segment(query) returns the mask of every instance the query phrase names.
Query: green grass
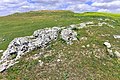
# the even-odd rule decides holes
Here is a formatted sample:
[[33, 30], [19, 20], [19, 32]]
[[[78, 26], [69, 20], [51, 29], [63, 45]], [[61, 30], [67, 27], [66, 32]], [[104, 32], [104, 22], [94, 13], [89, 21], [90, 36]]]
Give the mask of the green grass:
[[31, 12], [19, 14], [18, 15], [14, 14], [9, 16], [4, 17], [0, 17], [0, 38], [2, 38], [6, 40], [0, 44], [0, 49], [6, 49], [6, 48], [10, 41], [14, 39], [15, 37], [19, 37], [23, 36], [32, 35], [32, 34], [35, 30], [47, 27], [60, 26], [67, 26], [67, 25], [79, 23], [79, 22], [78, 18], [74, 17], [74, 13], [67, 11], [65, 13], [61, 12], [60, 13], [58, 12], [46, 12], [42, 11], [44, 12]]
[[[98, 20], [99, 18], [106, 19], [114, 20], [116, 22], [108, 21], [104, 21], [114, 26], [116, 28], [112, 28], [105, 25], [101, 27], [97, 26], [89, 27], [78, 30], [76, 30], [78, 34], [78, 36], [77, 36], [79, 40], [74, 42], [72, 45], [67, 45], [63, 40], [59, 39], [56, 41], [51, 43], [51, 45], [43, 50], [41, 49], [31, 52], [21, 58], [19, 63], [0, 74], [0, 79], [7, 80], [120, 80], [120, 60], [116, 58], [111, 58], [108, 54], [104, 45], [103, 46], [104, 41], [109, 40], [111, 44], [114, 48], [113, 49], [120, 51], [120, 40], [118, 39], [114, 39], [112, 35], [116, 34], [120, 35], [120, 14], [103, 13], [93, 12], [89, 12], [78, 14], [79, 13], [74, 13], [70, 11], [35, 11], [37, 12], [18, 13], [4, 17], [0, 17], [0, 38], [5, 39], [5, 41], [0, 42], [0, 49], [6, 49], [8, 45], [11, 40], [17, 37], [32, 35], [33, 31], [35, 30], [47, 27], [60, 26], [67, 26], [71, 24], [77, 24], [83, 22], [93, 21], [96, 23], [100, 22]], [[37, 60], [30, 59], [28, 57], [32, 56], [37, 53], [41, 52], [41, 51], [45, 53]], [[40, 60], [44, 62], [42, 67], [40, 65], [38, 61], [39, 60]], [[81, 38], [86, 36], [87, 40], [82, 40]], [[57, 63], [57, 59], [63, 60]], [[86, 47], [89, 43], [90, 47]], [[85, 48], [82, 47], [84, 44]], [[106, 36], [101, 36], [104, 35]]]

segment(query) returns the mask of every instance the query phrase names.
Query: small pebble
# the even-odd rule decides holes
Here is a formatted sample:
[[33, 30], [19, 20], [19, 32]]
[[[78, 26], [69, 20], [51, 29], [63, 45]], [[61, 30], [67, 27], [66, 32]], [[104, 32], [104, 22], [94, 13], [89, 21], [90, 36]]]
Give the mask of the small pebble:
[[87, 46], [86, 44], [86, 47], [90, 47], [89, 43]]

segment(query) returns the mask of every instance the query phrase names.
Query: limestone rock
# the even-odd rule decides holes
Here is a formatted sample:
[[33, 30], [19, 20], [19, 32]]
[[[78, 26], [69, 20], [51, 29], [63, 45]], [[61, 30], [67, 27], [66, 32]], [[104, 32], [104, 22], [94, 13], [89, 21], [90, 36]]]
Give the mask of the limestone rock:
[[114, 35], [112, 36], [116, 39], [120, 39], [120, 35]]
[[0, 72], [4, 71], [6, 69], [7, 63], [4, 63], [0, 65]]
[[80, 46], [83, 48], [86, 48], [85, 45]]
[[120, 53], [117, 51], [114, 52], [114, 53], [117, 58], [120, 58]]
[[77, 28], [77, 25], [73, 25], [75, 24], [71, 25], [70, 26], [71, 29]]
[[4, 50], [0, 50], [0, 53], [4, 52], [2, 51]]
[[113, 51], [111, 49], [107, 49], [108, 52], [110, 56], [114, 57]]
[[80, 28], [82, 28], [86, 27], [86, 24], [84, 23], [80, 23]]
[[33, 36], [36, 37], [37, 37], [42, 39], [49, 38], [52, 40], [57, 38], [58, 36], [58, 32], [59, 32], [61, 28], [55, 27], [51, 28], [47, 28], [38, 30], [33, 33]]
[[1, 64], [0, 67], [0, 72], [1, 72], [9, 68], [15, 64], [19, 62], [20, 61], [11, 60], [9, 61], [7, 61]]
[[70, 29], [63, 29], [61, 32], [61, 38], [67, 42], [68, 44], [72, 44], [73, 39], [74, 40], [77, 40], [76, 36], [77, 38], [77, 33], [74, 31]]
[[[73, 40], [77, 40], [76, 35], [77, 37], [77, 33], [69, 28], [68, 29], [64, 29], [58, 27], [54, 27], [52, 28], [48, 28], [37, 30], [34, 32], [32, 36], [28, 36], [16, 38], [12, 40], [8, 46], [8, 48], [4, 51], [0, 61], [0, 72], [1, 72], [19, 62], [16, 61], [20, 58], [21, 58], [22, 55], [26, 54], [26, 53], [36, 49], [41, 48], [48, 46], [51, 41], [57, 40], [58, 36], [59, 36], [59, 32], [61, 31], [61, 35], [62, 39], [66, 41], [66, 42], [71, 44], [72, 39]], [[37, 58], [41, 55], [39, 54], [34, 57]], [[15, 55], [14, 59], [13, 57], [12, 59], [12, 55]], [[62, 31], [60, 30], [62, 29]]]
[[7, 50], [3, 53], [2, 60], [7, 60], [11, 55], [16, 54], [17, 54], [17, 57], [19, 57], [25, 53], [25, 52], [29, 51], [29, 47], [30, 43], [29, 38], [25, 37], [19, 37], [21, 38], [16, 38], [10, 42], [10, 44], [8, 46]]
[[44, 62], [40, 60], [38, 60], [38, 61], [41, 67], [44, 63]]
[[104, 42], [104, 44], [107, 48], [111, 48], [111, 44], [108, 42]]
[[57, 62], [61, 62], [62, 60], [61, 59], [57, 59]]
[[58, 30], [59, 32], [60, 28], [54, 27], [53, 28], [49, 28], [38, 30], [34, 32], [33, 36], [29, 36], [16, 38], [10, 42], [10, 43], [6, 51], [3, 53], [2, 60], [6, 60], [13, 54], [17, 54], [16, 59], [17, 59], [21, 58], [19, 57], [25, 54], [26, 53], [38, 48], [45, 47], [46, 45], [47, 44], [53, 40], [57, 39], [58, 35]]
[[90, 44], [87, 44], [86, 47], [89, 48], [90, 46]]

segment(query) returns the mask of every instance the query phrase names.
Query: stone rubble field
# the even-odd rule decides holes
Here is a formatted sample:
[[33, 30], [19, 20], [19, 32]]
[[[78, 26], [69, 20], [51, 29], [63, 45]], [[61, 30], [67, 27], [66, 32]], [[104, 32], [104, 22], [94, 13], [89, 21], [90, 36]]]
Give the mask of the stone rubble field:
[[76, 13], [68, 11], [49, 11], [31, 11], [33, 12], [21, 13], [16, 13], [8, 16], [0, 17], [0, 80], [120, 80], [120, 25], [120, 14], [102, 13], [98, 12], [94, 12]]
[[[4, 53], [3, 54], [0, 61], [1, 65], [0, 63], [0, 72], [1, 72], [16, 64], [17, 63], [19, 63], [19, 59], [23, 56], [21, 55], [25, 55], [25, 54], [34, 50], [37, 50], [38, 49], [47, 47], [51, 42], [57, 40], [59, 37], [64, 40], [67, 44], [71, 45], [73, 40], [78, 40], [77, 37], [77, 32], [74, 31], [74, 29], [80, 29], [93, 26], [99, 26], [99, 27], [104, 25], [108, 26], [112, 28], [114, 28], [113, 26], [105, 22], [102, 22], [95, 25], [94, 22], [83, 22], [83, 23], [72, 25], [71, 25], [68, 27], [61, 27], [61, 28], [59, 27], [47, 28], [34, 31], [33, 35], [29, 36], [22, 37], [16, 38], [9, 43], [11, 44], [9, 44], [7, 49], [5, 51], [1, 50], [0, 51], [1, 52], [2, 52]], [[120, 58], [120, 53], [118, 51], [114, 51], [114, 53], [111, 48], [112, 47], [110, 43], [108, 42], [106, 42], [102, 43], [106, 46], [107, 52], [108, 52], [110, 56]], [[113, 35], [114, 39], [119, 38], [119, 35]], [[90, 47], [89, 43], [88, 45], [85, 46]], [[84, 44], [82, 47], [85, 48]], [[40, 57], [38, 54], [38, 58]], [[36, 57], [37, 59], [37, 56]]]

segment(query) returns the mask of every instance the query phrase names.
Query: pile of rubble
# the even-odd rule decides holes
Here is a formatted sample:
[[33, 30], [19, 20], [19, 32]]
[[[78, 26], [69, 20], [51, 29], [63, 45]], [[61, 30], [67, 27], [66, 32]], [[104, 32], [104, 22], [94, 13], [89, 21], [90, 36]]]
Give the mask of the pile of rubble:
[[7, 69], [20, 61], [17, 60], [20, 59], [22, 55], [24, 55], [29, 52], [36, 49], [43, 48], [49, 45], [50, 43], [51, 42], [57, 40], [60, 34], [60, 38], [61, 38], [67, 42], [68, 44], [72, 44], [73, 39], [74, 40], [77, 40], [77, 33], [73, 30], [69, 28], [63, 29], [64, 28], [54, 27], [52, 28], [47, 28], [38, 30], [34, 32], [32, 36], [28, 36], [16, 38], [12, 40], [8, 46], [8, 48], [4, 51], [0, 61], [0, 72], [1, 72]]

